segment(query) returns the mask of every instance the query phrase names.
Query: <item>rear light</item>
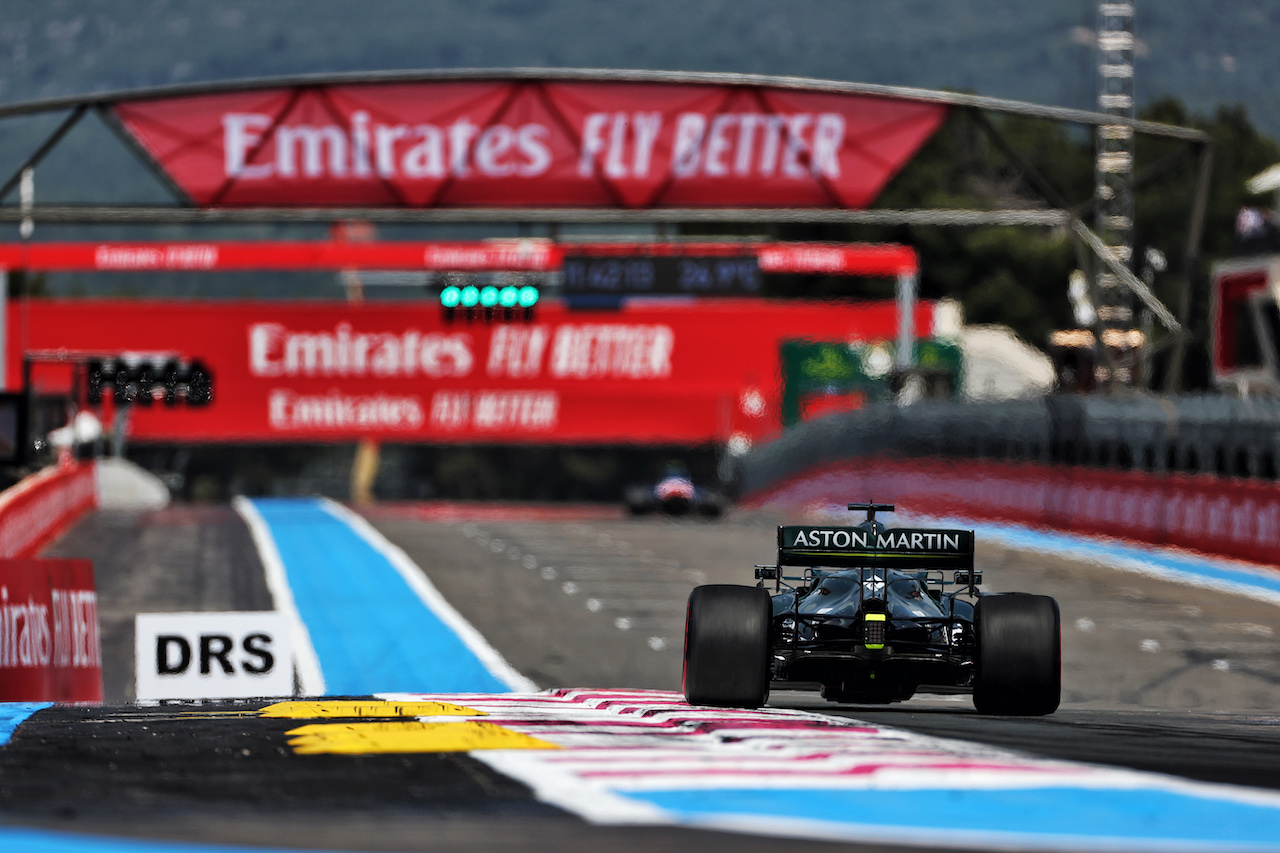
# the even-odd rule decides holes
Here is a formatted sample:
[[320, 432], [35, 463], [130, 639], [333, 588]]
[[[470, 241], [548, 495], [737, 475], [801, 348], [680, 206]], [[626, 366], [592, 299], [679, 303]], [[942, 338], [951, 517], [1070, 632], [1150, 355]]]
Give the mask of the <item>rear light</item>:
[[864, 615], [863, 634], [864, 645], [867, 649], [878, 650], [884, 648], [887, 635], [887, 615], [883, 613], [867, 613]]

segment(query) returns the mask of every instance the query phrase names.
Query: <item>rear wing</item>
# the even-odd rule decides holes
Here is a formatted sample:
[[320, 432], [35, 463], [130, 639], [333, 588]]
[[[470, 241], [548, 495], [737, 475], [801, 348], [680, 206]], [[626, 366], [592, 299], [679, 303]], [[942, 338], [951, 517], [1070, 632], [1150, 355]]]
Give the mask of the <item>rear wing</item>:
[[940, 529], [881, 528], [875, 531], [853, 527], [803, 526], [779, 526], [777, 566], [785, 566], [917, 569], [974, 569], [974, 535], [970, 530]]

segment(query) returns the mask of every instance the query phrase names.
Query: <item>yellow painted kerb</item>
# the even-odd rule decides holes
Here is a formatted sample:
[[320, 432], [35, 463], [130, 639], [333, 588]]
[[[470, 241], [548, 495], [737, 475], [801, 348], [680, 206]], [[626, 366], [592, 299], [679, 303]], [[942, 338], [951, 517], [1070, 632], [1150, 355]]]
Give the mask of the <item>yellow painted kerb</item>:
[[557, 745], [494, 724], [479, 721], [435, 722], [402, 721], [398, 722], [363, 722], [310, 724], [288, 731], [289, 743], [297, 754], [351, 754], [464, 752], [489, 749], [560, 749]]
[[470, 717], [487, 716], [485, 712], [444, 702], [392, 702], [371, 700], [321, 700], [281, 702], [266, 706], [259, 711], [259, 716], [271, 718], [318, 719], [333, 718], [365, 718], [461, 716]]

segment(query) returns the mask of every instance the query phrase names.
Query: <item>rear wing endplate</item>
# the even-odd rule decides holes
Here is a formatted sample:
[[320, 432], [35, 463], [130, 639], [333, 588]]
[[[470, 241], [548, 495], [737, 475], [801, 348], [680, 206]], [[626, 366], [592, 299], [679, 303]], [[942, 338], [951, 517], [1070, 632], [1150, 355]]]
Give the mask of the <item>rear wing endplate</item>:
[[809, 526], [778, 526], [778, 566], [814, 566], [913, 569], [972, 569], [974, 565], [974, 536], [971, 530], [941, 529], [881, 528], [874, 532], [863, 528], [849, 527]]

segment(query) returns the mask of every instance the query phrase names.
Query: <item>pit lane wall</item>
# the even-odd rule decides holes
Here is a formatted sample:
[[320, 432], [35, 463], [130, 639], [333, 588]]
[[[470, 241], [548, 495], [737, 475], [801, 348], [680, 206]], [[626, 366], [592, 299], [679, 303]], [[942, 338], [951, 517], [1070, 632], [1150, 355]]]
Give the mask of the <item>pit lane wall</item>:
[[80, 559], [36, 559], [39, 550], [97, 503], [95, 467], [92, 463], [72, 463], [44, 469], [0, 493], [0, 701], [48, 701], [70, 703], [97, 703], [103, 699], [102, 673], [96, 591], [92, 562]]
[[[1176, 470], [1105, 467], [1098, 464], [1068, 464], [1081, 456], [1070, 445], [1089, 445], [1100, 428], [1084, 429], [1082, 420], [1065, 418], [1041, 402], [1028, 401], [1000, 406], [880, 407], [809, 423], [743, 461], [741, 496], [747, 505], [793, 509], [858, 501], [890, 502], [916, 513], [1002, 522], [1193, 549], [1204, 553], [1280, 566], [1280, 485], [1273, 479]], [[1170, 431], [1181, 443], [1204, 440], [1186, 419], [1173, 421]], [[1121, 429], [1127, 441], [1149, 441], [1140, 418]], [[1172, 446], [1147, 455], [1151, 463], [1180, 457], [1179, 448]], [[1268, 445], [1253, 434], [1254, 449]], [[1085, 458], [1099, 460], [1105, 457], [1090, 452]], [[1200, 452], [1201, 459], [1222, 453]]]

